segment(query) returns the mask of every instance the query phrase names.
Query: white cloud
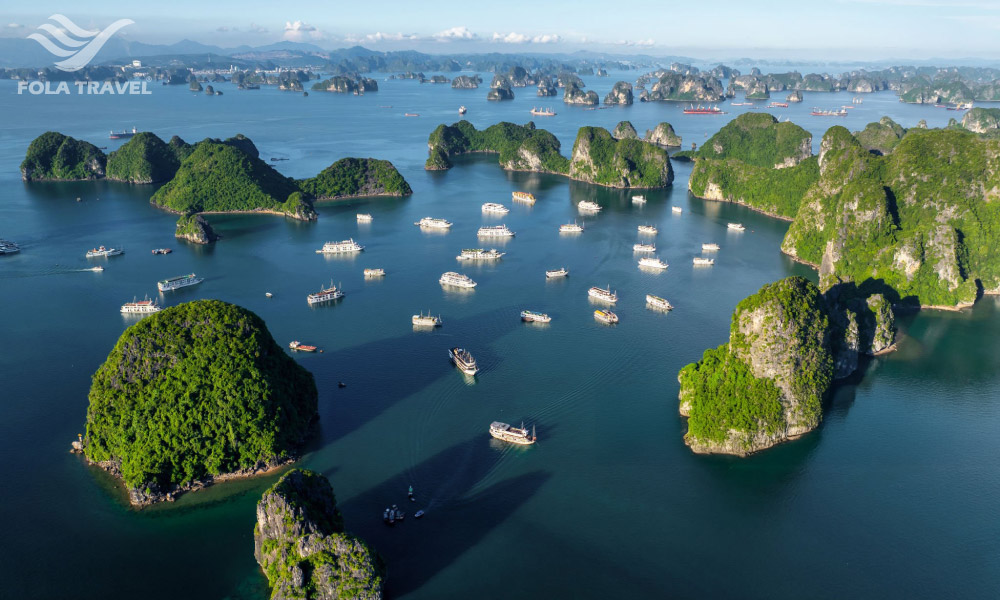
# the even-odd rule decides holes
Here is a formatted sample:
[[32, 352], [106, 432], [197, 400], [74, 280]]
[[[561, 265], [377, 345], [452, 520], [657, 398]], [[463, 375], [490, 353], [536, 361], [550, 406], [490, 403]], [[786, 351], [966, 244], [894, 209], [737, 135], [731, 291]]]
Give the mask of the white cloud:
[[464, 26], [457, 26], [446, 30], [433, 34], [433, 38], [439, 41], [472, 40], [477, 40], [479, 36]]
[[377, 32], [360, 36], [355, 34], [348, 34], [344, 39], [345, 42], [354, 44], [367, 43], [393, 42], [419, 40], [420, 36], [413, 34]]
[[618, 45], [629, 47], [637, 46], [642, 47], [650, 47], [655, 45], [655, 41], [651, 38], [647, 39], [634, 41], [630, 40], [620, 40], [614, 43]]
[[19, 29], [23, 27], [21, 24], [10, 22], [12, 23], [8, 23], [6, 27], [12, 29]]
[[318, 39], [323, 37], [322, 33], [315, 27], [297, 19], [296, 21], [287, 21], [284, 30], [284, 39], [292, 41], [301, 41], [307, 38]]
[[491, 41], [496, 42], [514, 44], [520, 44], [533, 43], [542, 44], [557, 43], [563, 40], [560, 35], [554, 34], [545, 34], [533, 36], [527, 34], [512, 32], [505, 34], [494, 32], [491, 37]]
[[217, 32], [227, 32], [230, 30], [229, 27], [225, 26], [221, 26], [216, 29]]
[[254, 23], [251, 23], [249, 29], [250, 33], [256, 33], [260, 34], [267, 33], [268, 29], [262, 26], [260, 26]]

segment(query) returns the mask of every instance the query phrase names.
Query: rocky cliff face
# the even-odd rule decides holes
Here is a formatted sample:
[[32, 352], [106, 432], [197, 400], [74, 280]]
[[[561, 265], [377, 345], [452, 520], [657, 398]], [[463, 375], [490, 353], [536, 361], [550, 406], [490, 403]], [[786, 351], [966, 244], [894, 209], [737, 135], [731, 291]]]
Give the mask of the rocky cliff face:
[[676, 134], [671, 124], [662, 122], [653, 129], [646, 131], [645, 137], [645, 141], [662, 146], [671, 147], [680, 147], [682, 143], [682, 137]]
[[514, 95], [511, 84], [505, 76], [499, 75], [495, 75], [491, 83], [491, 88], [487, 95], [487, 100], [493, 101], [506, 100], [510, 100], [514, 99]]
[[613, 137], [618, 140], [627, 139], [638, 139], [638, 133], [630, 121], [621, 121], [616, 126], [612, 133]]
[[795, 102], [803, 102], [803, 95], [801, 91], [795, 90], [790, 93], [786, 98], [786, 102], [792, 103]]
[[568, 104], [574, 104], [592, 106], [599, 104], [599, 98], [596, 92], [592, 91], [585, 91], [579, 87], [575, 83], [571, 83], [565, 86], [563, 101]]
[[978, 133], [985, 133], [992, 130], [1000, 129], [1000, 109], [994, 108], [983, 108], [977, 107], [966, 112], [961, 122], [961, 126], [968, 130]]
[[385, 568], [377, 554], [362, 541], [344, 532], [342, 517], [336, 506], [336, 500], [328, 480], [320, 474], [296, 468], [287, 473], [263, 495], [257, 506], [257, 521], [254, 532], [255, 557], [268, 579], [272, 589], [271, 600], [332, 600], [346, 598], [361, 600], [382, 600]]
[[725, 99], [725, 91], [718, 79], [696, 75], [685, 75], [672, 71], [659, 72], [659, 77], [650, 90], [640, 94], [640, 101], [679, 101], [702, 102], [716, 102]]
[[192, 215], [182, 215], [178, 221], [176, 226], [175, 235], [176, 239], [182, 239], [197, 244], [208, 244], [216, 241], [220, 238], [213, 230], [205, 219], [199, 215], [196, 214]]
[[875, 286], [894, 303], [955, 308], [972, 304], [977, 295], [977, 280], [987, 291], [1000, 285], [1000, 263], [990, 249], [1000, 243], [992, 225], [997, 219], [994, 205], [1000, 198], [1000, 141], [978, 139], [974, 134], [957, 130], [910, 130], [887, 157], [874, 156], [841, 126], [829, 129], [821, 144], [820, 179], [807, 193], [782, 245], [783, 251], [819, 267], [821, 287], [825, 289], [840, 284]]
[[556, 96], [558, 92], [557, 86], [555, 84], [549, 77], [544, 77], [540, 79], [537, 90], [537, 96], [542, 97], [549, 97]]
[[670, 186], [673, 180], [673, 172], [667, 152], [652, 144], [635, 139], [616, 140], [605, 128], [581, 127], [573, 148], [570, 161], [569, 176], [573, 179], [615, 188], [660, 188]]
[[863, 131], [852, 133], [862, 146], [869, 150], [882, 154], [888, 154], [899, 142], [907, 131], [889, 117], [882, 117], [878, 123], [869, 123]]
[[452, 88], [461, 89], [477, 89], [482, 80], [478, 75], [471, 76], [465, 75], [461, 75], [454, 78], [451, 83]]
[[889, 347], [895, 334], [891, 308], [883, 297], [853, 298], [848, 305], [830, 296], [824, 296], [814, 284], [800, 277], [790, 277], [765, 286], [757, 293], [741, 301], [734, 312], [729, 343], [706, 352], [702, 360], [687, 366], [679, 373], [681, 414], [689, 418], [689, 429], [684, 441], [696, 452], [747, 455], [801, 435], [815, 428], [821, 420], [821, 403], [835, 378], [850, 375], [857, 367], [859, 354]]
[[620, 81], [615, 84], [610, 92], [604, 97], [604, 104], [613, 105], [629, 105], [633, 104], [633, 89], [630, 83], [624, 81]]

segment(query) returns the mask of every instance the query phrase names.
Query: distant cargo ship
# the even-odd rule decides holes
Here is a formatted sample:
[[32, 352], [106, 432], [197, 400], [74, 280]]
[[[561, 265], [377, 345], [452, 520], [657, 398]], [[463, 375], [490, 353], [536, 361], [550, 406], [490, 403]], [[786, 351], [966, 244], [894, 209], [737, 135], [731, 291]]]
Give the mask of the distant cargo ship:
[[126, 139], [132, 137], [138, 133], [137, 129], [133, 127], [131, 131], [125, 131], [117, 132], [112, 130], [109, 135], [109, 139]]
[[697, 107], [691, 106], [683, 110], [683, 114], [703, 114], [718, 115], [725, 114], [725, 112], [719, 108], [715, 106], [709, 107], [705, 107], [699, 106]]
[[550, 108], [532, 108], [531, 113], [534, 116], [554, 116], [557, 114]]
[[814, 116], [827, 116], [846, 117], [848, 113], [846, 109], [842, 108], [839, 110], [823, 110], [818, 108], [814, 108], [809, 115]]

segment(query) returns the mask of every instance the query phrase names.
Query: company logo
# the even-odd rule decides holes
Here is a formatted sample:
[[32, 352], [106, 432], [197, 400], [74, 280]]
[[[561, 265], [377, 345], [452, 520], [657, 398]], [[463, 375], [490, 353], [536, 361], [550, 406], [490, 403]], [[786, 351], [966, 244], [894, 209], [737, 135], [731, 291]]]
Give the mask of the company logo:
[[115, 33], [124, 27], [135, 22], [129, 19], [119, 19], [101, 31], [83, 29], [62, 14], [53, 14], [48, 19], [60, 25], [58, 27], [50, 23], [45, 23], [36, 28], [48, 34], [32, 33], [26, 37], [36, 41], [51, 54], [64, 59], [55, 63], [56, 68], [68, 72], [78, 71], [88, 64]]

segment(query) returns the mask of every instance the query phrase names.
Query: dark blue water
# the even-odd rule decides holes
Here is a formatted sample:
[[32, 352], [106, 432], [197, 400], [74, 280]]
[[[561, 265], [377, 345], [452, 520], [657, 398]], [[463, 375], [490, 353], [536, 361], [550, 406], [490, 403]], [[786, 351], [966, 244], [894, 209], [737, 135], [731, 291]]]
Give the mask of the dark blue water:
[[[463, 157], [450, 172], [423, 172], [427, 135], [438, 123], [455, 121], [461, 103], [479, 128], [501, 120], [527, 122], [531, 106], [552, 105], [559, 116], [537, 122], [559, 136], [568, 155], [577, 127], [631, 120], [640, 131], [669, 120], [690, 146], [746, 108], [731, 107], [728, 116], [683, 116], [679, 106], [657, 103], [590, 111], [517, 90], [513, 102], [486, 103], [486, 88], [467, 92], [413, 81], [390, 81], [365, 97], [236, 90], [223, 83], [221, 98], [158, 86], [146, 97], [17, 96], [12, 82], [0, 82], [0, 147], [0, 236], [20, 242], [23, 253], [0, 260], [0, 513], [5, 516], [0, 598], [261, 598], [268, 592], [252, 555], [254, 504], [273, 477], [230, 483], [184, 496], [177, 504], [130, 511], [114, 482], [66, 451], [84, 423], [90, 377], [129, 322], [117, 312], [123, 302], [155, 292], [155, 280], [194, 271], [207, 280], [201, 285], [159, 297], [167, 304], [217, 297], [260, 313], [281, 345], [295, 338], [324, 348], [324, 354], [296, 356], [316, 376], [320, 391], [321, 433], [301, 463], [330, 477], [349, 528], [372, 543], [389, 562], [388, 593], [397, 598], [488, 597], [571, 597], [776, 598], [993, 597], [1000, 586], [1000, 520], [996, 519], [1000, 407], [1000, 308], [991, 297], [964, 313], [926, 313], [904, 319], [900, 352], [873, 360], [857, 380], [838, 388], [819, 431], [749, 459], [695, 456], [682, 444], [683, 421], [677, 414], [677, 370], [725, 340], [734, 304], [766, 283], [791, 274], [816, 275], [778, 252], [787, 225], [733, 205], [699, 201], [685, 192], [689, 166], [678, 164], [674, 189], [648, 194], [645, 207], [632, 206], [629, 194], [570, 182], [561, 177], [504, 173], [487, 157]], [[102, 183], [22, 184], [17, 169], [29, 140], [49, 128], [115, 148], [106, 131], [130, 126], [192, 141], [244, 133], [288, 176], [308, 177], [345, 155], [391, 159], [415, 189], [412, 198], [323, 204], [317, 224], [266, 216], [213, 216], [210, 222], [225, 238], [213, 247], [184, 246], [172, 238], [175, 217], [149, 207], [153, 187]], [[833, 123], [856, 130], [886, 114], [908, 127], [922, 119], [941, 127], [955, 112], [900, 104], [892, 94], [871, 95], [845, 119], [808, 117], [809, 108], [848, 105], [852, 94], [808, 94], [804, 104], [775, 111], [820, 135]], [[476, 228], [502, 222], [518, 233], [498, 265], [466, 266], [453, 258], [464, 247], [477, 247]], [[671, 267], [658, 275], [639, 271], [631, 247], [645, 222], [658, 225], [657, 252]], [[527, 449], [495, 444], [485, 432], [491, 420], [536, 424], [540, 443]], [[609, 284], [620, 296], [617, 327], [597, 325], [586, 289]], [[427, 517], [387, 530], [379, 518], [386, 504], [403, 502], [411, 484]], [[447, 362], [446, 349], [457, 344], [470, 348], [483, 369], [470, 383]], [[325, 258], [314, 252], [324, 241], [355, 237], [367, 250], [355, 258]], [[85, 272], [84, 251], [98, 244], [124, 245], [127, 254], [104, 261], [105, 273]], [[334, 280], [348, 293], [336, 306], [309, 308], [305, 295]], [[472, 293], [445, 292], [436, 279], [449, 269], [465, 272], [480, 284]], [[423, 309], [443, 316], [445, 327], [433, 332], [414, 332], [409, 317]], [[695, 270], [690, 260], [707, 241], [722, 245], [714, 268]], [[448, 234], [426, 234], [412, 224], [424, 216], [445, 217], [456, 224]], [[553, 315], [549, 326], [523, 326], [517, 314], [526, 307]], [[644, 308], [645, 293], [667, 297], [677, 308], [667, 315]], [[504, 218], [484, 216], [479, 206], [492, 200], [512, 207]], [[510, 203], [510, 191], [529, 190], [539, 198], [533, 208]], [[574, 205], [587, 198], [605, 207], [598, 216], [580, 217]], [[586, 223], [582, 236], [559, 236], [558, 225], [575, 220]], [[569, 267], [568, 280], [546, 282], [544, 270]], [[385, 267], [387, 278], [365, 282], [366, 267]], [[616, 79], [586, 78], [602, 96]], [[728, 220], [746, 224], [743, 234], [726, 231]], [[357, 211], [374, 215], [371, 225], [356, 224]], [[151, 256], [150, 248], [174, 247], [170, 256]]]

